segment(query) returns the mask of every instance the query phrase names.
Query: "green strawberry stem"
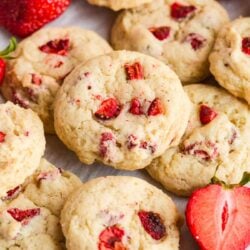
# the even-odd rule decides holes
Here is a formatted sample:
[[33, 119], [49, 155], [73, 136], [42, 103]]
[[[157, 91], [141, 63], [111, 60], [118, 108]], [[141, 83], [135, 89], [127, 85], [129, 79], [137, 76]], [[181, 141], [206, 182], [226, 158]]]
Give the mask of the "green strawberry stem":
[[249, 181], [250, 183], [250, 172], [244, 172], [243, 176], [241, 180], [238, 184], [227, 184], [223, 181], [219, 180], [218, 178], [214, 176], [211, 180], [212, 185], [213, 184], [217, 184], [221, 185], [225, 188], [228, 189], [232, 189], [236, 187], [240, 187], [246, 185]]
[[11, 37], [10, 42], [9, 40], [9, 45], [2, 51], [0, 51], [0, 58], [11, 59], [14, 57], [9, 56], [10, 53], [16, 50], [17, 46], [17, 41], [15, 37]]

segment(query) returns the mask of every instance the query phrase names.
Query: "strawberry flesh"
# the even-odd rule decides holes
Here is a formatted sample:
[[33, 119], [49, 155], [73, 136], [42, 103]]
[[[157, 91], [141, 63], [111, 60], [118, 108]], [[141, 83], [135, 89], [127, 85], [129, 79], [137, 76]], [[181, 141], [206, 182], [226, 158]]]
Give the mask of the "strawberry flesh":
[[114, 225], [115, 226], [108, 227], [101, 232], [99, 236], [99, 240], [98, 249], [101, 250], [125, 250], [127, 249], [122, 242], [122, 240], [125, 234], [124, 230], [120, 229], [118, 226]]
[[196, 9], [196, 7], [192, 5], [189, 6], [181, 4], [177, 2], [176, 2], [171, 5], [171, 17], [176, 20], [178, 21], [186, 18], [192, 14], [193, 14]]
[[31, 34], [43, 26], [56, 18], [62, 14], [70, 4], [71, 0], [18, 0], [0, 0], [0, 25], [3, 26], [13, 34], [21, 37], [25, 37]]
[[133, 63], [135, 64], [126, 64], [125, 67], [125, 71], [127, 76], [127, 80], [140, 80], [144, 78], [144, 74], [142, 65], [138, 62]]
[[200, 120], [203, 125], [205, 125], [209, 123], [216, 118], [218, 114], [217, 113], [217, 112], [210, 107], [206, 105], [201, 105], [200, 108]]
[[206, 250], [212, 250], [216, 249], [223, 250], [245, 250], [250, 243], [250, 224], [248, 223], [250, 220], [250, 188], [246, 187], [236, 187], [232, 189], [227, 189], [217, 184], [213, 184], [198, 190], [193, 193], [188, 202], [186, 210], [186, 219], [190, 232], [197, 241], [201, 249]]
[[149, 29], [149, 30], [158, 40], [162, 41], [168, 38], [170, 34], [170, 27], [166, 26], [161, 26], [163, 27], [159, 27], [155, 28], [155, 27]]
[[6, 65], [5, 61], [1, 58], [0, 59], [0, 87], [3, 83], [4, 77], [5, 75]]
[[166, 228], [159, 214], [152, 212], [144, 211], [140, 211], [138, 214], [139, 217], [142, 225], [145, 230], [152, 238], [156, 240], [160, 240], [166, 236], [167, 235]]
[[115, 139], [112, 133], [108, 132], [105, 132], [101, 134], [100, 145], [100, 149], [99, 147], [100, 154], [102, 157], [106, 157], [108, 154], [109, 149], [110, 145], [111, 142], [112, 144], [115, 140]]
[[143, 113], [141, 104], [139, 100], [140, 99], [135, 98], [134, 97], [131, 101], [129, 112], [130, 113], [134, 115], [142, 115]]
[[127, 148], [130, 150], [134, 148], [138, 145], [137, 139], [139, 139], [134, 135], [132, 134], [128, 136], [127, 144]]
[[41, 77], [35, 74], [32, 74], [32, 81], [31, 79], [32, 83], [33, 84], [39, 86], [41, 85], [42, 81]]
[[191, 33], [186, 37], [186, 41], [191, 44], [192, 48], [196, 51], [202, 48], [202, 46], [203, 48], [206, 41], [206, 39], [200, 35], [196, 33]]
[[[69, 39], [58, 39], [50, 41], [43, 45], [39, 47], [40, 50], [45, 53], [50, 54], [55, 54], [63, 56], [66, 56], [70, 48], [70, 43]], [[55, 67], [59, 67], [57, 64]]]
[[160, 99], [159, 98], [155, 98], [157, 99], [154, 99], [150, 105], [149, 109], [148, 110], [148, 116], [156, 116], [162, 114], [164, 114], [164, 107]]
[[250, 37], [245, 37], [244, 39], [243, 37], [242, 44], [242, 50], [245, 54], [250, 55]]
[[0, 131], [0, 143], [2, 143], [6, 140], [5, 139], [6, 134]]
[[20, 193], [21, 189], [21, 186], [18, 186], [14, 188], [8, 191], [7, 190], [7, 195], [3, 198], [1, 199], [4, 200], [10, 200], [16, 197], [18, 197], [16, 196]]
[[21, 222], [25, 220], [30, 219], [38, 215], [40, 215], [40, 208], [36, 208], [32, 209], [23, 210], [16, 208], [10, 208], [12, 209], [8, 209], [7, 211], [16, 221]]
[[105, 120], [109, 120], [115, 118], [120, 114], [121, 108], [121, 107], [117, 99], [113, 98], [109, 98], [109, 99], [104, 100], [101, 104], [99, 108], [95, 113], [95, 115], [98, 119]]

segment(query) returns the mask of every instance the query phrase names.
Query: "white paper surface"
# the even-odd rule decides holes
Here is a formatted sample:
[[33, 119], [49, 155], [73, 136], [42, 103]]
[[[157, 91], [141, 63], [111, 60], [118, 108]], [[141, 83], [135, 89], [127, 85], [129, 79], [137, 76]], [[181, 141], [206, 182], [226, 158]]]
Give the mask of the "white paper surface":
[[[74, 153], [70, 152], [59, 140], [56, 136], [47, 136], [46, 158], [57, 166], [71, 171], [76, 174], [84, 181], [100, 176], [115, 175], [119, 175], [136, 176], [146, 180], [151, 183], [159, 187], [161, 186], [154, 182], [144, 170], [131, 172], [123, 171], [119, 171], [99, 164], [95, 164], [92, 166], [83, 166], [77, 158]], [[90, 29], [95, 31], [108, 40], [112, 24], [115, 19], [117, 14], [108, 9], [95, 7], [89, 5], [83, 0], [73, 0], [71, 7], [58, 19], [49, 24], [48, 26], [78, 26], [84, 28]], [[237, 17], [250, 15], [250, 0], [221, 0], [221, 2], [228, 10], [232, 19]], [[195, 250], [199, 248], [191, 237], [185, 225], [183, 226], [181, 234], [181, 250]], [[171, 194], [169, 195], [173, 198], [181, 213], [184, 214], [186, 203], [186, 199], [176, 197]], [[0, 28], [0, 48], [3, 48], [8, 42], [10, 35]]]

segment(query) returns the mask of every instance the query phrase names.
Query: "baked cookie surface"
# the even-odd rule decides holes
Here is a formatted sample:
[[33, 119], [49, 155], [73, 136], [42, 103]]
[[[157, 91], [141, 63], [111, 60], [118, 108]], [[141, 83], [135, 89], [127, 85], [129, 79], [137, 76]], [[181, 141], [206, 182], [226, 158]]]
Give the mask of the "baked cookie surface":
[[29, 176], [34, 172], [38, 166], [45, 149], [45, 140], [43, 126], [41, 121], [37, 115], [31, 110], [24, 109], [10, 102], [4, 104], [0, 104], [0, 197], [5, 195], [7, 191], [22, 183]]
[[210, 69], [213, 74], [220, 85], [227, 89], [231, 93], [236, 96], [245, 99], [250, 105], [250, 70], [249, 72], [250, 64], [250, 18], [240, 18], [225, 26], [220, 32], [216, 41], [214, 49], [210, 56]]
[[147, 3], [152, 2], [152, 0], [86, 0], [91, 4], [92, 4], [100, 6], [104, 6], [116, 11], [123, 9], [133, 8], [141, 5]]
[[96, 160], [119, 169], [133, 170], [143, 168], [149, 164], [153, 159], [160, 155], [171, 145], [177, 145], [186, 128], [190, 110], [190, 102], [174, 72], [161, 62], [153, 58], [136, 52], [117, 51], [106, 55], [98, 57], [79, 66], [67, 77], [56, 98], [55, 105], [55, 129], [60, 139], [72, 150], [76, 153], [81, 161], [86, 164], [91, 164]]
[[112, 43], [115, 49], [124, 49], [136, 51], [153, 56], [169, 65], [177, 74], [184, 83], [198, 82], [209, 76], [209, 68], [208, 57], [212, 49], [218, 31], [229, 20], [228, 15], [222, 6], [217, 2], [213, 0], [202, 1], [198, 0], [183, 0], [179, 1], [171, 0], [159, 0], [138, 8], [124, 11], [118, 17], [113, 27], [111, 37]]
[[12, 249], [15, 250], [57, 250], [65, 249], [64, 237], [61, 231], [59, 220], [60, 213], [65, 201], [69, 194], [81, 184], [80, 180], [74, 175], [68, 172], [62, 170], [55, 167], [44, 159], [42, 159], [39, 167], [35, 173], [30, 177], [24, 183], [9, 191], [5, 196], [0, 199], [0, 250]]
[[112, 50], [106, 41], [94, 32], [74, 27], [67, 28], [47, 28], [41, 30], [19, 43], [17, 50], [11, 55], [16, 59], [9, 60], [7, 67], [6, 78], [1, 90], [5, 98], [25, 108], [30, 108], [38, 114], [44, 123], [46, 133], [54, 133], [53, 118], [53, 102], [56, 94], [65, 77], [70, 73], [75, 66], [82, 62], [84, 62], [93, 57], [110, 52]]
[[100, 178], [90, 181], [74, 192], [67, 201], [62, 211], [61, 220], [62, 227], [66, 240], [66, 245], [69, 250], [101, 249], [130, 249], [137, 250], [142, 249], [147, 250], [151, 249], [160, 250], [175, 250], [179, 249], [179, 232], [178, 228], [181, 224], [181, 219], [174, 204], [170, 198], [160, 190], [144, 181], [140, 179], [132, 177], [117, 177]]
[[158, 181], [167, 189], [179, 195], [189, 196], [192, 191], [198, 188], [209, 184], [214, 176], [229, 184], [239, 183], [245, 171], [250, 172], [250, 145], [249, 141], [250, 131], [250, 112], [248, 106], [225, 91], [217, 87], [196, 84], [187, 86], [184, 88], [193, 104], [193, 107], [187, 130], [179, 146], [169, 149], [160, 157], [153, 161], [147, 169], [151, 176]]

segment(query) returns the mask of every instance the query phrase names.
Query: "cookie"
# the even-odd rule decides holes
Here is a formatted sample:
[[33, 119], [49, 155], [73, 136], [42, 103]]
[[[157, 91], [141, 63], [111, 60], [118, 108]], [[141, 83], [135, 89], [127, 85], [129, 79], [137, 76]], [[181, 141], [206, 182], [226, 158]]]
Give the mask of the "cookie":
[[169, 149], [160, 157], [153, 161], [147, 169], [150, 175], [159, 182], [167, 189], [179, 195], [188, 196], [194, 190], [209, 184], [214, 176], [228, 184], [232, 184], [239, 183], [245, 171], [249, 173], [250, 169], [250, 111], [247, 105], [220, 88], [206, 85], [197, 84], [184, 87], [193, 104], [193, 107], [189, 122], [189, 125], [183, 138], [179, 146]]
[[0, 250], [12, 249], [19, 250], [57, 250], [65, 249], [65, 244], [59, 221], [60, 212], [69, 194], [81, 184], [80, 180], [74, 175], [68, 172], [62, 170], [55, 167], [44, 159], [42, 159], [38, 170], [21, 185], [9, 191], [5, 196], [0, 199]]
[[104, 177], [93, 180], [85, 184], [72, 194], [66, 202], [61, 215], [61, 223], [64, 234], [66, 238], [66, 245], [68, 250], [103, 249], [130, 249], [137, 250], [141, 249], [170, 250], [175, 250], [179, 249], [179, 227], [181, 224], [181, 219], [175, 206], [171, 199], [160, 190], [142, 180], [132, 177]]
[[66, 75], [70, 73], [75, 66], [82, 62], [84, 62], [91, 58], [111, 51], [111, 48], [106, 41], [93, 32], [79, 28], [73, 27], [69, 28], [48, 28], [40, 30], [20, 43], [17, 50], [11, 55], [16, 59], [9, 60], [7, 67], [6, 78], [1, 90], [5, 98], [25, 108], [30, 108], [39, 115], [43, 122], [47, 133], [54, 133], [53, 118], [53, 102], [56, 94]]
[[90, 4], [94, 4], [95, 5], [107, 7], [115, 11], [117, 11], [123, 9], [127, 9], [136, 7], [146, 3], [152, 2], [152, 0], [87, 0]]
[[63, 85], [59, 91], [55, 101], [55, 128], [59, 137], [68, 147], [76, 153], [81, 161], [86, 164], [92, 164], [96, 160], [119, 169], [133, 170], [143, 168], [149, 164], [153, 159], [160, 155], [170, 146], [178, 143], [186, 128], [190, 110], [190, 101], [185, 93], [177, 76], [163, 63], [153, 58], [136, 52], [118, 51], [98, 57], [78, 66], [65, 80]]
[[225, 26], [220, 32], [216, 41], [214, 49], [210, 56], [210, 69], [212, 73], [215, 77], [219, 84], [225, 88], [234, 95], [244, 99], [250, 104], [250, 74], [249, 70], [250, 64], [250, 18], [240, 18]]
[[0, 197], [4, 195], [7, 191], [24, 182], [24, 180], [34, 172], [38, 166], [45, 149], [45, 140], [43, 126], [41, 121], [37, 115], [33, 111], [24, 109], [10, 102], [4, 104], [0, 104]]
[[115, 49], [124, 49], [138, 51], [153, 56], [167, 64], [177, 73], [183, 83], [198, 82], [206, 78], [209, 74], [209, 68], [208, 57], [214, 44], [215, 38], [219, 30], [229, 19], [227, 13], [219, 3], [213, 0], [202, 1], [198, 0], [183, 0], [179, 1], [173, 0], [159, 0], [151, 3], [140, 8], [124, 11], [117, 19], [113, 27], [111, 37], [112, 43]]

